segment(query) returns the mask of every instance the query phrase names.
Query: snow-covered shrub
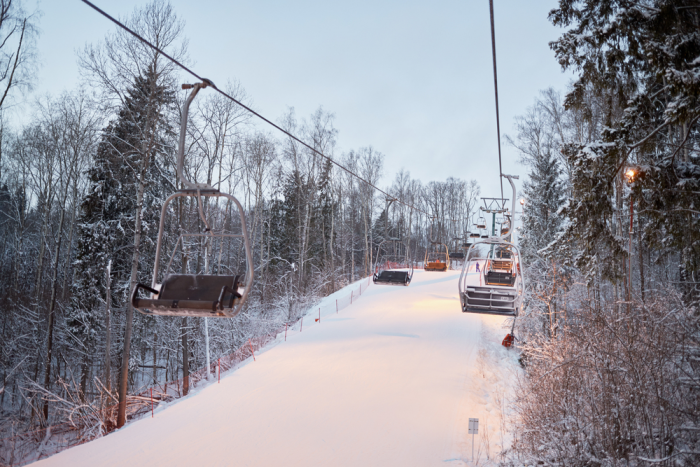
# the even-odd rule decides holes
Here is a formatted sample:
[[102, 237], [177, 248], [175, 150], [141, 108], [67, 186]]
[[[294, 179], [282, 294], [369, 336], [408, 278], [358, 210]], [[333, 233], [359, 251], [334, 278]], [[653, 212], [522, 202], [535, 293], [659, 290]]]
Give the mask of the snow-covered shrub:
[[516, 402], [517, 422], [514, 452], [521, 462], [554, 465], [649, 465], [648, 459], [656, 460], [655, 465], [700, 465], [700, 319], [697, 308], [686, 306], [678, 293], [672, 290], [666, 290], [643, 303], [581, 301], [575, 312], [575, 317], [562, 326], [555, 340], [544, 335], [523, 345], [527, 358], [527, 377], [521, 380]]

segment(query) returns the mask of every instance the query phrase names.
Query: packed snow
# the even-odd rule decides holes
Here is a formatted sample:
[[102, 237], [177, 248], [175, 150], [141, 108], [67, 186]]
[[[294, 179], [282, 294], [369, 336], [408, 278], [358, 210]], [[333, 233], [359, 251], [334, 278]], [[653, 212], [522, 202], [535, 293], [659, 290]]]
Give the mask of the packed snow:
[[[500, 452], [509, 445], [508, 404], [520, 373], [517, 351], [500, 346], [508, 329], [502, 316], [462, 314], [457, 289], [459, 271], [433, 272], [416, 270], [410, 287], [370, 285], [352, 305], [317, 321], [318, 306], [310, 310], [300, 333], [298, 325], [284, 338], [284, 334], [243, 365], [185, 398], [156, 408], [155, 416], [132, 422], [117, 432], [37, 462], [36, 466], [173, 466], [212, 465], [259, 466], [439, 466], [484, 465], [498, 461]], [[479, 418], [479, 434], [473, 437], [467, 433], [469, 418]], [[322, 308], [344, 294], [343, 290], [325, 299]]]

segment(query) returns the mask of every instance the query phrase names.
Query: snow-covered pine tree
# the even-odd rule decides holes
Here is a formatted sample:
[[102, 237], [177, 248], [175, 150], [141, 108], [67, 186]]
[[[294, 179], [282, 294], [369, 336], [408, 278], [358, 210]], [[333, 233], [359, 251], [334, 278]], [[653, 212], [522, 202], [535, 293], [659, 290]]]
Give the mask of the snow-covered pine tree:
[[[78, 221], [78, 240], [71, 303], [66, 315], [67, 325], [73, 335], [86, 349], [95, 347], [98, 333], [102, 325], [102, 305], [105, 293], [102, 281], [108, 261], [112, 260], [112, 305], [114, 310], [124, 310], [129, 301], [131, 262], [135, 231], [135, 219], [139, 186], [139, 169], [144, 170], [144, 193], [141, 211], [143, 232], [152, 237], [156, 235], [161, 205], [165, 195], [163, 174], [168, 172], [165, 167], [166, 134], [170, 128], [164, 114], [173, 102], [173, 93], [157, 82], [157, 77], [151, 74], [138, 78], [131, 88], [117, 117], [105, 129], [96, 153], [93, 167], [88, 172], [90, 187], [81, 204], [81, 212]], [[141, 256], [144, 267], [139, 268], [145, 280], [152, 268], [153, 254], [150, 247]], [[154, 132], [155, 150], [151, 155], [143, 152], [143, 139], [149, 137]], [[86, 351], [83, 356], [83, 369], [82, 380], [86, 380], [90, 359], [98, 356]], [[155, 122], [149, 122], [149, 106], [156, 108]]]
[[523, 183], [523, 191], [525, 203], [523, 207], [522, 222], [520, 236], [523, 258], [526, 262], [533, 262], [541, 257], [540, 251], [554, 241], [560, 233], [563, 220], [559, 211], [564, 202], [564, 187], [561, 178], [561, 170], [558, 160], [553, 156], [552, 151], [544, 151], [539, 158], [534, 160], [531, 169], [528, 180]]
[[572, 174], [572, 199], [565, 212], [572, 222], [566, 240], [576, 238], [583, 251], [577, 262], [590, 276], [598, 266], [603, 277], [619, 282], [620, 266], [628, 257], [622, 236], [625, 207], [630, 202], [621, 173], [626, 165], [637, 166], [641, 176], [635, 184], [633, 199], [645, 219], [647, 248], [663, 249], [662, 255], [678, 255], [681, 263], [680, 281], [696, 282], [700, 263], [700, 218], [697, 214], [700, 167], [697, 153], [700, 137], [700, 21], [697, 1], [661, 0], [633, 4], [623, 0], [596, 0], [583, 3], [576, 0], [560, 0], [559, 6], [550, 13], [550, 19], [555, 25], [569, 28], [551, 45], [562, 67], [577, 71], [579, 75], [566, 99], [567, 108], [584, 108], [588, 106], [587, 97], [593, 91], [604, 110], [606, 126], [599, 141], [575, 147], [568, 153]]

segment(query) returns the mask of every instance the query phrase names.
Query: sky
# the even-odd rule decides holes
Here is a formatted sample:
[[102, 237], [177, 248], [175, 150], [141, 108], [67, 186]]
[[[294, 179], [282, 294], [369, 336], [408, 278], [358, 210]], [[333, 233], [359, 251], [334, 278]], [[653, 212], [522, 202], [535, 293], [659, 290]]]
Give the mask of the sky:
[[[237, 79], [252, 99], [254, 109], [275, 122], [292, 106], [299, 117], [307, 117], [319, 107], [334, 114], [338, 137], [335, 159], [348, 150], [371, 146], [386, 156], [381, 186], [387, 186], [402, 167], [424, 183], [453, 177], [480, 182], [483, 197], [500, 196], [493, 74], [488, 0], [437, 0], [420, 2], [412, 0], [298, 0], [294, 2], [278, 0], [170, 0], [176, 12], [184, 21], [190, 59], [195, 71], [220, 85]], [[501, 133], [515, 136], [515, 116], [523, 115], [540, 91], [551, 86], [563, 92], [574, 75], [562, 72], [548, 44], [562, 33], [547, 21], [547, 14], [556, 4], [555, 0], [495, 0], [495, 14]], [[38, 46], [40, 65], [34, 96], [74, 90], [81, 85], [76, 53], [88, 43], [98, 43], [114, 26], [79, 0], [31, 0], [42, 13]], [[146, 0], [92, 0], [95, 4], [117, 18], [125, 18]], [[503, 173], [521, 175], [520, 184], [528, 169], [518, 163], [517, 151], [502, 141]], [[508, 183], [504, 180], [505, 198], [510, 198]], [[260, 130], [276, 131], [260, 124]]]

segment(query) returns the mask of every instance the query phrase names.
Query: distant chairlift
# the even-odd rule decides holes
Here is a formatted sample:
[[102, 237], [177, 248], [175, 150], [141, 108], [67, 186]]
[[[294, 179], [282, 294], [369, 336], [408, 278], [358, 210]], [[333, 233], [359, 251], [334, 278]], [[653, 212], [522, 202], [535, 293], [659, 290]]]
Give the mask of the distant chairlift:
[[[521, 269], [521, 255], [517, 246], [505, 239], [507, 233], [503, 234], [499, 237], [490, 237], [484, 240], [476, 241], [467, 252], [468, 260], [464, 263], [458, 284], [461, 303], [463, 312], [470, 313], [495, 314], [505, 316], [517, 316], [522, 307], [525, 281]], [[476, 252], [485, 250], [480, 245], [490, 246], [486, 252], [485, 256], [479, 256]], [[515, 199], [515, 189], [512, 179], [517, 177], [503, 175], [510, 180], [514, 193], [513, 199]], [[514, 205], [512, 213], [516, 211]]]
[[[138, 283], [132, 292], [131, 300], [133, 307], [142, 313], [151, 315], [205, 317], [234, 317], [240, 312], [252, 287], [254, 273], [250, 240], [247, 232], [243, 208], [236, 198], [210, 185], [191, 182], [184, 177], [183, 171], [186, 130], [189, 107], [199, 90], [214, 85], [208, 79], [193, 85], [183, 85], [183, 89], [193, 89], [184, 105], [182, 112], [177, 164], [177, 173], [183, 188], [169, 196], [164, 203], [162, 209], [157, 240], [155, 261], [151, 286]], [[161, 283], [159, 275], [165, 229], [165, 219], [172, 201], [179, 197], [195, 197], [200, 218], [205, 227], [203, 232], [180, 234], [174, 246]], [[179, 247], [184, 255], [186, 241], [196, 245], [205, 245], [204, 253], [218, 251], [219, 263], [216, 274], [208, 274], [209, 254], [205, 258], [206, 267], [203, 274], [172, 273], [170, 269]], [[202, 200], [203, 197], [226, 198], [233, 212], [236, 207], [240, 225], [240, 233], [235, 233], [222, 229], [215, 231], [210, 228]], [[229, 249], [232, 241], [242, 241], [246, 266], [244, 275], [226, 274], [217, 274], [231, 265], [221, 265], [222, 252], [225, 247]], [[138, 297], [141, 290], [149, 292], [151, 297], [145, 298]], [[218, 246], [215, 250], [211, 247], [216, 241]], [[183, 258], [183, 268], [188, 262]]]
[[[450, 261], [458, 260], [461, 262], [464, 258], [465, 256], [464, 251], [460, 251], [456, 249], [454, 251], [450, 252], [449, 257], [450, 255]], [[455, 245], [459, 244], [461, 244], [456, 242], [462, 242], [462, 238], [453, 238]]]
[[434, 251], [430, 251], [431, 247], [427, 248], [424, 263], [424, 267], [425, 271], [439, 271], [443, 272], [449, 270], [450, 258], [446, 245], [438, 243], [432, 244]]
[[432, 225], [431, 223], [429, 238], [431, 245], [426, 250], [424, 261], [424, 271], [438, 271], [443, 272], [448, 270], [450, 265], [450, 256], [446, 245], [433, 240], [432, 235]]
[[[408, 247], [401, 242], [400, 239], [392, 238], [381, 242], [378, 247], [377, 258], [375, 265], [375, 272], [373, 276], [373, 283], [380, 285], [397, 285], [408, 286], [412, 280], [413, 272], [413, 262], [410, 257]], [[394, 246], [393, 250], [386, 250], [389, 246]], [[403, 246], [403, 254], [401, 246]]]

